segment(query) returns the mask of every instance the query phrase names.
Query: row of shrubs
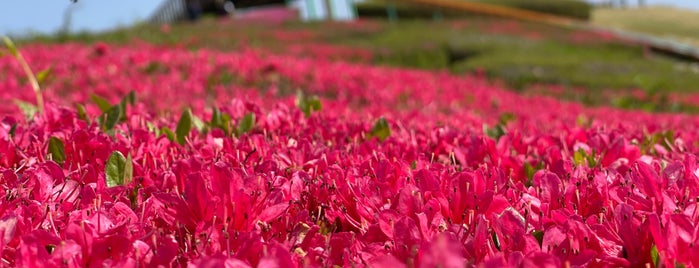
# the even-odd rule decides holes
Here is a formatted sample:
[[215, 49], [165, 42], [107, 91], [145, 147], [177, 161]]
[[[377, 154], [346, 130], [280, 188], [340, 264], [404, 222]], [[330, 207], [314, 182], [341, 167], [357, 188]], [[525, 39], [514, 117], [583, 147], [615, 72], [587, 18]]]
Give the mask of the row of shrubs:
[[[583, 1], [575, 0], [476, 0], [472, 2], [479, 2], [492, 4], [555, 15], [577, 19], [588, 20], [592, 9], [591, 5]], [[465, 11], [451, 10], [444, 10], [434, 7], [421, 6], [395, 1], [391, 6], [393, 6], [399, 18], [432, 18], [437, 14], [444, 17], [456, 17], [473, 14]], [[367, 1], [357, 4], [357, 12], [360, 17], [373, 17], [384, 18], [388, 16], [387, 7], [390, 5], [384, 1]]]

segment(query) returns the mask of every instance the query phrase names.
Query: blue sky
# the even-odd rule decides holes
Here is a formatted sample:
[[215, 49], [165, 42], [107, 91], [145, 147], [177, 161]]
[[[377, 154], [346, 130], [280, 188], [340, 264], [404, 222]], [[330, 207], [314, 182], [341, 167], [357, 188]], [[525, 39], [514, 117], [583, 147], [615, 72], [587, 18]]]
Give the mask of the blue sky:
[[[33, 32], [46, 33], [51, 33], [60, 29], [66, 10], [72, 9], [72, 20], [71, 31], [78, 31], [85, 30], [92, 31], [99, 31], [106, 30], [121, 26], [126, 26], [148, 18], [161, 2], [161, 0], [116, 0], [112, 1], [102, 0], [81, 0], [75, 5], [69, 0], [5, 0], [0, 11], [0, 35], [25, 35]], [[645, 0], [650, 4], [662, 4], [679, 6], [699, 10], [699, 1], [695, 0]], [[591, 2], [598, 2], [607, 0], [591, 0]], [[632, 4], [636, 0], [626, 0]]]
[[162, 1], [158, 0], [117, 0], [113, 1], [101, 0], [80, 0], [75, 4], [68, 0], [36, 0], [32, 1], [22, 0], [6, 0], [0, 9], [0, 35], [24, 35], [32, 32], [51, 33], [57, 31], [61, 27], [64, 15], [68, 9], [72, 10], [72, 17], [71, 30], [76, 31], [84, 30], [93, 31], [99, 31], [106, 30], [120, 26], [126, 26], [138, 21], [147, 19]]

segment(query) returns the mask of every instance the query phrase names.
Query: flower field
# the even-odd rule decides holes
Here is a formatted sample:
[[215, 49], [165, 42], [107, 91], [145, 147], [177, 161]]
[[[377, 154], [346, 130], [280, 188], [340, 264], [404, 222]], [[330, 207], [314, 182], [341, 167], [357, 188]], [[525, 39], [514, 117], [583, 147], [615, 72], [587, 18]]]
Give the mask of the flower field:
[[699, 213], [698, 116], [675, 114], [659, 114], [602, 107], [592, 108], [543, 96], [523, 96], [476, 76], [455, 76], [448, 73], [400, 69], [251, 50], [224, 52], [193, 50], [141, 44], [128, 46], [66, 44], [23, 46], [22, 55], [37, 73], [46, 105], [37, 105], [29, 80], [14, 56], [0, 57], [0, 147], [0, 249], [2, 266], [34, 267], [85, 266], [153, 267], [157, 266], [232, 267], [320, 267], [343, 266], [398, 267], [562, 267], [698, 266]]

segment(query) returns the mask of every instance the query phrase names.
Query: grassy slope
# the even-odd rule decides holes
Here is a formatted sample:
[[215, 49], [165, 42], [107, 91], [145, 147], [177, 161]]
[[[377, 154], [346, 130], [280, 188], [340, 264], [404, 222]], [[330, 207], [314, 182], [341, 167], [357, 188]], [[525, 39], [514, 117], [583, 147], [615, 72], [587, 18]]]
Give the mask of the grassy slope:
[[699, 12], [695, 11], [678, 9], [670, 7], [660, 6], [652, 6], [654, 7], [621, 9], [603, 8], [597, 9], [593, 12], [592, 19], [593, 23], [598, 25], [615, 27], [635, 31], [651, 34], [663, 37], [673, 38], [699, 47]]
[[[309, 24], [294, 22], [281, 25], [270, 25], [232, 21], [205, 20], [195, 24], [187, 23], [173, 26], [166, 32], [159, 27], [146, 25], [97, 35], [79, 35], [59, 37], [38, 37], [32, 41], [54, 42], [69, 41], [127, 43], [134, 39], [159, 44], [186, 46], [192, 48], [205, 47], [225, 50], [234, 49], [242, 45], [281, 51], [288, 45], [327, 43], [367, 49], [375, 53], [374, 63], [419, 68], [449, 70], [458, 73], [482, 70], [491, 77], [502, 80], [515, 89], [528, 90], [533, 85], [544, 83], [561, 85], [565, 88], [585, 88], [585, 91], [567, 90], [560, 97], [581, 101], [591, 104], [610, 104], [619, 103], [620, 94], [609, 97], [609, 89], [621, 93], [630, 88], [641, 88], [654, 94], [658, 92], [699, 92], [699, 76], [689, 68], [678, 68], [687, 65], [664, 58], [646, 55], [640, 47], [623, 44], [596, 36], [587, 36], [578, 32], [535, 24], [480, 17], [471, 17], [456, 21], [419, 21], [403, 20], [397, 23], [371, 21], [355, 24], [313, 23]], [[678, 107], [662, 104], [651, 109], [658, 110], [672, 110]], [[623, 106], [642, 107], [623, 100]], [[280, 42], [280, 32], [285, 38]]]

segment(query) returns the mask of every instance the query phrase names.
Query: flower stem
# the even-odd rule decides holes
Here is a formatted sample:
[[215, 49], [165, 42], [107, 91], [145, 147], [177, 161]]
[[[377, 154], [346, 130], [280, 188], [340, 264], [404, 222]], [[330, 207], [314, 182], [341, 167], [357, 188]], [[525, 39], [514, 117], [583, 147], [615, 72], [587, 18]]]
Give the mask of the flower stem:
[[44, 102], [39, 83], [35, 75], [26, 61], [19, 51], [16, 47], [14, 43], [9, 37], [3, 36], [3, 40], [6, 46], [10, 52], [16, 59], [25, 73], [33, 89], [35, 96], [39, 114], [43, 115], [44, 111]]

